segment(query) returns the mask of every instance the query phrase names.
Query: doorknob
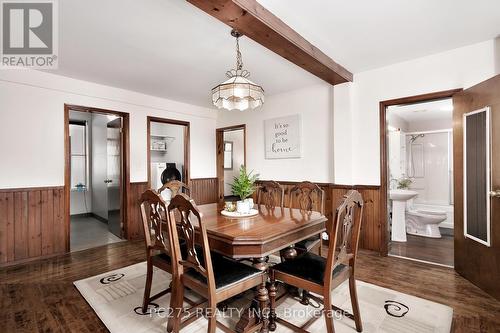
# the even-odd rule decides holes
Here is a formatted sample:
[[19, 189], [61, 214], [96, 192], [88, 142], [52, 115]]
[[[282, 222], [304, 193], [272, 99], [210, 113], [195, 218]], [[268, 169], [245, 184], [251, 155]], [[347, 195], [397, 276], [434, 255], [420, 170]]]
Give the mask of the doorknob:
[[492, 191], [489, 193], [491, 197], [493, 197], [500, 198], [500, 190], [495, 190], [497, 191]]

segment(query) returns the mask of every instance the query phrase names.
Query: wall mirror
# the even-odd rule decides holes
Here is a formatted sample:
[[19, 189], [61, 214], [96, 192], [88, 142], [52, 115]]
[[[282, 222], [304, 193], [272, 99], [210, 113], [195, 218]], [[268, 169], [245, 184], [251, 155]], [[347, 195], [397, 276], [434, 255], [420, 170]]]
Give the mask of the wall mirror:
[[227, 170], [232, 170], [233, 168], [233, 142], [228, 141], [224, 141], [224, 169]]

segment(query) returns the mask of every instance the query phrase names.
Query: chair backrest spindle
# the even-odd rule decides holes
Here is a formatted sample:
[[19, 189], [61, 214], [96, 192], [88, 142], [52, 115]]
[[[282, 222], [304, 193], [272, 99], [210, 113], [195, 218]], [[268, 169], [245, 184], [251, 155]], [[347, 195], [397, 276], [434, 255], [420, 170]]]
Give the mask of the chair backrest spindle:
[[141, 215], [143, 223], [143, 227], [147, 250], [159, 250], [170, 255], [171, 249], [171, 227], [168, 222], [168, 214], [166, 204], [162, 198], [153, 190], [146, 190], [141, 196], [140, 203]]
[[354, 268], [358, 248], [359, 238], [363, 212], [363, 207], [364, 203], [361, 194], [355, 190], [350, 190], [344, 197], [341, 203], [336, 209], [334, 219], [327, 231], [329, 238], [329, 246], [324, 281], [332, 281], [333, 272], [336, 267], [341, 264], [349, 265]]
[[290, 189], [289, 194], [289, 208], [297, 208], [308, 212], [317, 211], [324, 215], [325, 196], [325, 192], [317, 185], [313, 183], [308, 181], [304, 181], [296, 185]]
[[[202, 216], [195, 203], [190, 197], [183, 193], [181, 193], [172, 198], [168, 207], [168, 211], [172, 220], [178, 218], [176, 222], [180, 230], [180, 235], [186, 242], [186, 258], [182, 258], [178, 252], [174, 260], [184, 267], [184, 269], [193, 269], [206, 278], [209, 290], [215, 290], [215, 283], [208, 239], [206, 227], [203, 223]], [[195, 245], [197, 234], [201, 239], [201, 248], [203, 252], [201, 257]], [[194, 220], [198, 225], [198, 230], [195, 230]]]
[[282, 186], [278, 182], [274, 181], [263, 181], [259, 186], [257, 192], [257, 204], [262, 204], [269, 209], [277, 207], [283, 207], [284, 203], [284, 190]]

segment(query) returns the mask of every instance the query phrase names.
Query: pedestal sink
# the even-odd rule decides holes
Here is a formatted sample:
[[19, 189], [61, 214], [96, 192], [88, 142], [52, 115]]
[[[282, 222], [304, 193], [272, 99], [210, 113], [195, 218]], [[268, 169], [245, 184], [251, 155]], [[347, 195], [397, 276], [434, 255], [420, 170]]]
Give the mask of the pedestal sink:
[[411, 199], [417, 196], [418, 192], [410, 190], [399, 189], [391, 190], [390, 189], [389, 196], [392, 201], [392, 225], [391, 240], [399, 242], [407, 242], [406, 231], [406, 218], [405, 214], [406, 208], [406, 204], [407, 200]]

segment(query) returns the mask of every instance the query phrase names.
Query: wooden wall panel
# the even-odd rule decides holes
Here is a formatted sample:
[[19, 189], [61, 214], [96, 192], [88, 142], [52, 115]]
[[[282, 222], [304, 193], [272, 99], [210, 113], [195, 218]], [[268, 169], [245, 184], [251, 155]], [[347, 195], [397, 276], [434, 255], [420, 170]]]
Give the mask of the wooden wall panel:
[[217, 178], [200, 178], [196, 179], [191, 179], [189, 184], [191, 191], [191, 196], [195, 201], [199, 205], [211, 203], [216, 203], [218, 200], [218, 182]]
[[66, 238], [67, 231], [64, 222], [64, 196], [63, 187], [45, 187], [43, 188], [8, 189], [0, 190], [0, 265], [12, 264], [17, 262], [21, 262], [35, 258], [65, 253], [67, 239]]
[[41, 256], [41, 203], [41, 195], [40, 191], [32, 191], [28, 193], [28, 202], [29, 206], [28, 210], [30, 211], [28, 225], [28, 239], [29, 243], [28, 248], [28, 257], [36, 257]]
[[144, 239], [144, 234], [142, 224], [140, 209], [140, 198], [143, 192], [149, 188], [148, 182], [139, 182], [135, 183], [130, 183], [130, 192], [128, 204], [129, 206], [129, 212], [130, 212], [128, 224], [127, 239], [131, 240], [140, 239]]
[[[334, 215], [334, 211], [345, 194], [351, 189], [355, 189], [359, 191], [363, 197], [365, 203], [364, 212], [361, 229], [360, 244], [360, 248], [381, 252], [383, 248], [382, 239], [382, 225], [380, 217], [380, 188], [377, 186], [340, 185], [324, 183], [317, 183], [325, 192], [325, 215], [328, 219], [328, 223], [332, 222]], [[285, 206], [288, 207], [289, 203], [288, 195], [290, 190], [297, 182], [277, 181], [284, 187], [285, 193]]]
[[14, 261], [14, 192], [0, 192], [0, 263], [2, 263]]
[[[142, 193], [150, 187], [147, 182], [130, 183], [129, 208], [130, 213], [128, 225], [127, 239], [131, 240], [142, 239], [144, 238], [139, 202]], [[190, 183], [191, 195], [195, 201], [199, 205], [217, 202], [217, 178], [204, 178], [200, 179], [191, 179]]]
[[19, 260], [24, 259], [28, 257], [28, 205], [27, 200], [28, 196], [26, 191], [20, 192], [14, 192], [14, 252], [15, 260]]

